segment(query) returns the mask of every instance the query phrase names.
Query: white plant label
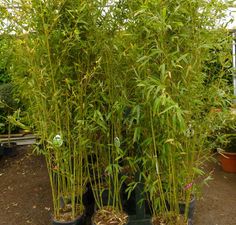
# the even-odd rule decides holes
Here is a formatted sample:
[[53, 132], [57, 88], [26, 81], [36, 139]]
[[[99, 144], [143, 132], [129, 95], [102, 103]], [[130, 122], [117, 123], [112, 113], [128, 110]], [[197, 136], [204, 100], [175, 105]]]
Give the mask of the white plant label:
[[53, 138], [53, 145], [57, 147], [58, 147], [62, 146], [63, 142], [63, 141], [60, 135], [59, 134], [57, 135]]

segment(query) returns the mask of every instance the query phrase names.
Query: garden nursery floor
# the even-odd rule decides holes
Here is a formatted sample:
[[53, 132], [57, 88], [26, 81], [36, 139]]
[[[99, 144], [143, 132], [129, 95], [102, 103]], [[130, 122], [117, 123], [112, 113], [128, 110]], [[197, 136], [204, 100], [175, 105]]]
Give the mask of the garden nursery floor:
[[[30, 224], [35, 225], [50, 225], [52, 208], [51, 201], [51, 195], [49, 181], [46, 166], [43, 157], [34, 155], [33, 156], [31, 148], [25, 146], [17, 147], [15, 154], [11, 156], [5, 156], [0, 159], [0, 225], [26, 225]], [[202, 196], [197, 200], [194, 218], [193, 225], [236, 225], [236, 174], [232, 174], [223, 172], [217, 163], [212, 163], [207, 166], [208, 171], [213, 171], [213, 179], [208, 186], [204, 186]]]

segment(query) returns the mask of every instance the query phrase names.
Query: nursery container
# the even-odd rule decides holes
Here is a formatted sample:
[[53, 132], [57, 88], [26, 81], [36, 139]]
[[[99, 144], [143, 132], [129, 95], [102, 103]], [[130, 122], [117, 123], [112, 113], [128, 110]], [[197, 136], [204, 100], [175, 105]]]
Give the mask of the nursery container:
[[103, 189], [105, 190], [100, 190], [102, 191], [101, 195], [103, 206], [107, 206], [112, 204], [113, 199], [113, 195], [112, 197], [111, 195], [109, 199], [109, 194], [111, 194], [109, 190], [110, 189]]
[[3, 147], [0, 145], [0, 157], [4, 155]]
[[219, 158], [222, 168], [225, 172], [236, 173], [236, 153], [228, 152], [224, 152], [219, 155]]
[[2, 143], [3, 153], [5, 156], [14, 156], [16, 154], [16, 150], [15, 152], [17, 146], [16, 142], [5, 142], [7, 143]]
[[[152, 224], [150, 215], [147, 215], [146, 212], [146, 208], [145, 204], [140, 205], [139, 202], [139, 201], [143, 199], [143, 191], [144, 189], [143, 184], [139, 183], [136, 187], [134, 192], [131, 193], [132, 198], [130, 198], [131, 202], [129, 203], [132, 203], [127, 205], [131, 207], [131, 208], [134, 207], [133, 210], [127, 210], [129, 216], [127, 225], [150, 225]], [[133, 196], [132, 195], [133, 193]]]
[[53, 219], [52, 225], [92, 225], [91, 217], [87, 217], [84, 215], [80, 216], [79, 216], [75, 219], [71, 221], [60, 221]]
[[143, 219], [139, 219], [134, 216], [129, 216], [128, 222], [127, 225], [150, 225], [152, 224], [151, 219], [152, 218]]
[[83, 216], [79, 216], [79, 217], [71, 221], [60, 221], [53, 219], [52, 225], [79, 225], [82, 224], [80, 225], [84, 224], [79, 222], [81, 222], [82, 219], [83, 221]]
[[[194, 211], [195, 207], [195, 197], [193, 197], [190, 202], [189, 204], [188, 213], [188, 219], [192, 220], [193, 218]], [[185, 202], [181, 202], [180, 204], [179, 202], [179, 210], [180, 214], [185, 214], [186, 207], [186, 203]]]

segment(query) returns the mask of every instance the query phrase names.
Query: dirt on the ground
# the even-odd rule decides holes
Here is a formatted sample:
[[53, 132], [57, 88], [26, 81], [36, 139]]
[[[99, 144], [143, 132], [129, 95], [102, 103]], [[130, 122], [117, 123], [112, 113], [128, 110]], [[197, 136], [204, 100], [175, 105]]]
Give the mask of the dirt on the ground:
[[[52, 203], [50, 185], [45, 162], [43, 157], [32, 154], [31, 148], [24, 146], [18, 148], [13, 156], [4, 157], [0, 159], [0, 225], [51, 225]], [[209, 183], [210, 185], [203, 188], [202, 196], [196, 203], [193, 225], [236, 225], [236, 174], [231, 174], [223, 172], [218, 164], [213, 163], [208, 166], [209, 172], [214, 170], [213, 177], [214, 179]]]
[[25, 146], [17, 148], [13, 155], [9, 156], [3, 156], [0, 160], [0, 225], [50, 225], [50, 221], [52, 208], [51, 192], [47, 170], [44, 158], [40, 156], [33, 155], [31, 148]]
[[216, 157], [216, 163], [211, 163], [207, 166], [209, 171], [214, 171], [212, 175], [213, 179], [209, 182], [209, 186], [204, 186], [202, 193], [202, 197], [196, 201], [196, 208], [194, 216], [194, 221], [193, 225], [236, 225], [236, 173], [228, 173], [224, 172], [218, 162]]

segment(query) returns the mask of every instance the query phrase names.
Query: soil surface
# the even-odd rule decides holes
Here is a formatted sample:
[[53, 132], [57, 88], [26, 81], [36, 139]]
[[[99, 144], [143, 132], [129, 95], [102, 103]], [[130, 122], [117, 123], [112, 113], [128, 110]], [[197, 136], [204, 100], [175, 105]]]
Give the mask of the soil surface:
[[209, 186], [204, 186], [202, 193], [202, 197], [196, 201], [196, 208], [194, 217], [194, 221], [193, 225], [236, 225], [236, 173], [227, 173], [222, 170], [217, 160], [217, 163], [211, 163], [208, 167], [209, 171], [214, 171], [212, 175], [213, 175], [213, 180], [209, 182]]
[[[52, 206], [50, 185], [44, 158], [32, 154], [31, 148], [25, 146], [23, 147], [18, 147], [14, 155], [10, 156], [5, 156], [0, 159], [0, 225], [26, 225], [30, 224], [35, 225], [51, 225], [51, 220]], [[205, 186], [202, 191], [203, 191], [201, 198], [197, 200], [194, 218], [193, 225], [236, 225], [236, 174], [232, 174], [223, 172], [218, 164], [213, 164], [213, 163], [208, 166], [209, 171], [213, 171], [213, 180], [211, 181], [209, 186]]]
[[51, 209], [52, 211], [51, 200], [51, 194], [49, 180], [45, 163], [44, 158], [39, 156], [33, 155], [29, 147], [22, 146], [17, 148], [13, 155], [9, 156], [3, 156], [0, 160], [0, 225], [50, 225]]

